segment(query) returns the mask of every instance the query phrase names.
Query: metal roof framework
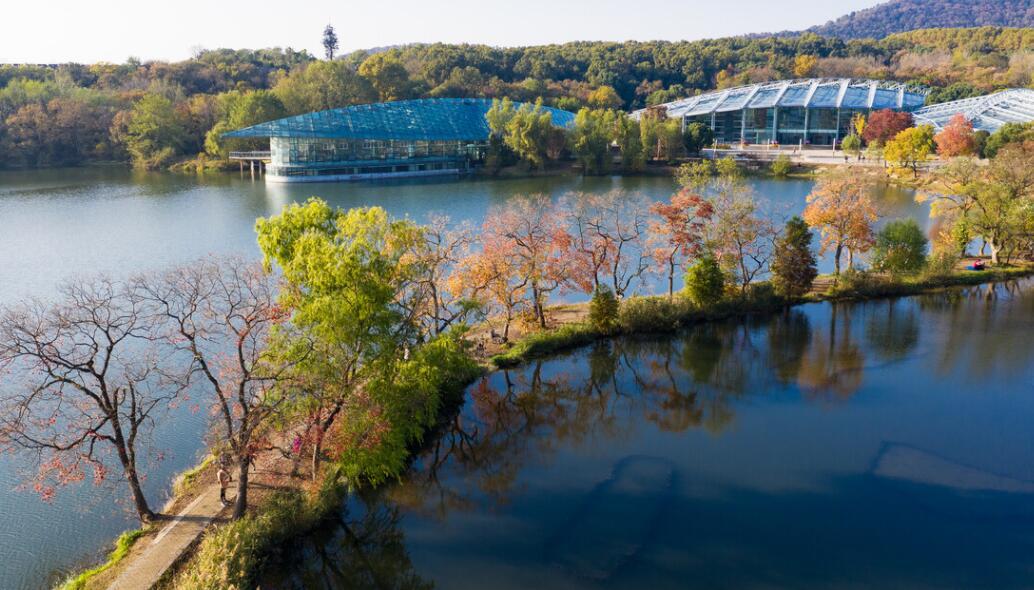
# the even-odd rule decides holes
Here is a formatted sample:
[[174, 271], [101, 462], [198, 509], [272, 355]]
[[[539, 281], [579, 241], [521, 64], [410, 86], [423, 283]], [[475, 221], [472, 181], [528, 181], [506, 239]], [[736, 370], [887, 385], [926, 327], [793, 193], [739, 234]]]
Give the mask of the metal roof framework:
[[[421, 141], [483, 141], [491, 135], [486, 115], [493, 103], [492, 99], [440, 98], [366, 104], [304, 114], [267, 122], [226, 133], [222, 137], [237, 138], [284, 137], [330, 139]], [[551, 114], [553, 124], [559, 127], [571, 127], [576, 115], [567, 111], [543, 106], [542, 110]], [[513, 103], [516, 109], [535, 106], [525, 103]]]
[[[755, 109], [777, 107], [838, 108], [861, 109], [893, 109], [913, 111], [923, 106], [929, 89], [893, 82], [842, 78], [838, 79], [799, 79], [755, 84], [706, 93], [657, 106], [665, 107], [669, 117], [676, 118], [704, 115], [739, 110], [746, 108]], [[642, 109], [632, 114], [639, 117], [646, 109]]]
[[930, 124], [940, 131], [956, 114], [961, 114], [973, 123], [974, 129], [994, 132], [1007, 123], [1026, 123], [1034, 121], [1034, 89], [1008, 89], [984, 96], [957, 100], [933, 105], [917, 110], [913, 114], [917, 124]]

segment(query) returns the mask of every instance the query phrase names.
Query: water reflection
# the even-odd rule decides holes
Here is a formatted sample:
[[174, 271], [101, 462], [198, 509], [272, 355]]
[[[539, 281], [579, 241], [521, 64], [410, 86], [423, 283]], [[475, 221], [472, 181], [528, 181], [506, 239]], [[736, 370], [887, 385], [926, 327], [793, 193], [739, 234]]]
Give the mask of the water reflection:
[[[391, 524], [384, 550], [400, 563], [399, 578], [376, 583], [377, 560], [346, 556], [353, 531], [366, 525], [338, 523], [303, 545], [305, 567], [295, 573], [295, 587], [395, 587], [401, 580], [455, 587], [827, 587], [850, 582], [865, 586], [1022, 587], [1034, 563], [1034, 531], [1013, 526], [1034, 516], [1034, 467], [1028, 426], [1034, 412], [1034, 352], [1026, 345], [1034, 320], [1034, 281], [1024, 281], [893, 300], [799, 307], [773, 316], [697, 326], [670, 340], [617, 339], [518, 369], [494, 373], [469, 389], [467, 403], [420, 455], [405, 480], [380, 494], [348, 503], [343, 523], [359, 514], [383, 514]], [[327, 561], [349, 564], [339, 573]]]

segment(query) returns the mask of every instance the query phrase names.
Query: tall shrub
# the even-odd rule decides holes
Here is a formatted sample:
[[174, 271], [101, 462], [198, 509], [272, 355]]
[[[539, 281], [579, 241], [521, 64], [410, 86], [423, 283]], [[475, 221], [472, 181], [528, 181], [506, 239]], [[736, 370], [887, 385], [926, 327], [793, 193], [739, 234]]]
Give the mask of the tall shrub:
[[817, 262], [812, 248], [813, 234], [807, 223], [796, 215], [788, 221], [782, 234], [776, 242], [773, 260], [771, 265], [772, 281], [777, 293], [786, 297], [800, 297], [809, 291], [817, 274]]

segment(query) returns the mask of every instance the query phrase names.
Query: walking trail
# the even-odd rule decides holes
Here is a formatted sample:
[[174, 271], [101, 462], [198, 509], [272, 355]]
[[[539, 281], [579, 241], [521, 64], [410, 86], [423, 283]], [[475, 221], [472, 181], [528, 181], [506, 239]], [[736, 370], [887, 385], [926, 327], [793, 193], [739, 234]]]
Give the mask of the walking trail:
[[[217, 468], [214, 461], [198, 475], [197, 494], [182, 508], [168, 514], [167, 519], [156, 523], [154, 529], [135, 543], [108, 587], [111, 590], [150, 590], [174, 564], [182, 558], [211, 524], [228, 522], [233, 506], [223, 507], [219, 498], [219, 486], [214, 475]], [[292, 461], [278, 449], [268, 449], [257, 454], [249, 479], [249, 505], [254, 507], [270, 490], [299, 486], [304, 479], [291, 478]], [[228, 489], [227, 496], [232, 502], [236, 492], [236, 473], [234, 468], [231, 472], [235, 479]]]

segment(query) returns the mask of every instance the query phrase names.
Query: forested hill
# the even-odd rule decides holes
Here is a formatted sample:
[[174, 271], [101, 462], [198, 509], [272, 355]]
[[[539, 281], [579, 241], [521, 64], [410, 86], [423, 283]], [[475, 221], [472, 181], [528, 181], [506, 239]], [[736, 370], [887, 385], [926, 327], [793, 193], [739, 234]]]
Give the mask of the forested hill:
[[131, 60], [121, 64], [0, 65], [0, 168], [69, 165], [105, 160], [130, 160], [141, 167], [161, 167], [188, 157], [224, 158], [230, 145], [220, 140], [224, 131], [296, 114], [370, 102], [429, 97], [505, 97], [578, 111], [581, 107], [635, 109], [718, 88], [789, 78], [822, 77], [874, 78], [922, 84], [934, 89], [928, 100], [941, 101], [974, 96], [1004, 87], [1034, 87], [1034, 28], [978, 28], [921, 30], [876, 39], [844, 40], [809, 33], [793, 37], [733, 38], [675, 42], [577, 42], [555, 45], [509, 48], [478, 45], [413, 44], [376, 52], [360, 51], [329, 61], [288, 49], [203, 51], [189, 60], [171, 62]]
[[850, 39], [867, 38], [883, 38], [894, 33], [933, 28], [994, 26], [1007, 27], [1034, 27], [1034, 0], [892, 0], [871, 8], [849, 14], [823, 25], [812, 27], [807, 31], [826, 36]]

